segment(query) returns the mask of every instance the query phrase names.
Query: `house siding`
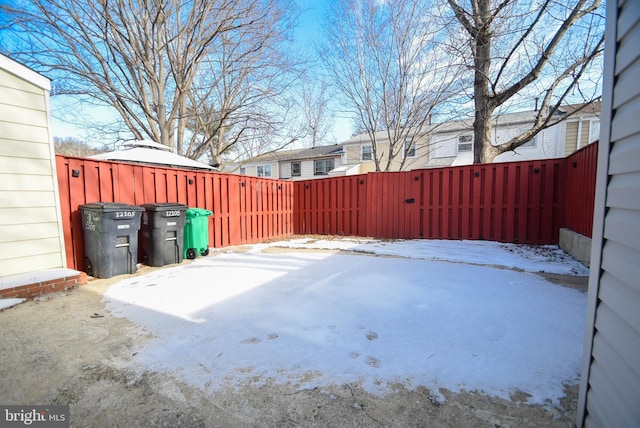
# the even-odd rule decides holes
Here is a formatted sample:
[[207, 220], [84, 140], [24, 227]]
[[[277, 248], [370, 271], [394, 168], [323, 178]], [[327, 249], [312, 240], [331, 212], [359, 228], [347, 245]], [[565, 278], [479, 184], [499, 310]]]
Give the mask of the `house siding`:
[[[333, 158], [335, 167], [342, 165], [342, 159], [340, 155], [330, 155], [332, 156], [320, 157], [312, 159], [288, 160], [284, 160], [277, 162], [260, 162], [244, 164], [245, 171], [245, 175], [252, 176], [257, 176], [257, 166], [271, 165], [272, 171], [272, 176], [268, 178], [275, 178], [297, 180], [301, 180], [327, 177], [327, 175], [315, 175], [315, 160], [325, 159], [329, 159]], [[295, 177], [291, 175], [291, 163], [295, 161], [301, 162], [301, 175]]]
[[[432, 158], [442, 158], [453, 157], [457, 156], [457, 143], [459, 135], [463, 135], [459, 132], [454, 134], [440, 134], [434, 136], [434, 142], [431, 155]], [[468, 132], [472, 135], [472, 130]]]
[[[558, 152], [560, 129], [560, 123], [544, 130], [539, 133], [536, 137], [536, 142], [535, 146], [522, 146], [517, 148], [515, 152], [506, 152], [496, 157], [495, 162], [501, 162], [523, 160], [546, 159], [560, 157], [564, 157]], [[519, 135], [521, 130], [529, 128], [526, 125], [522, 128], [513, 128], [506, 130], [496, 130], [496, 139], [498, 143], [506, 141]]]
[[[390, 171], [399, 171], [402, 165], [402, 170], [409, 170], [413, 169], [424, 168], [428, 161], [431, 148], [427, 141], [421, 139], [414, 143], [415, 155], [405, 159], [403, 166], [404, 153], [401, 153], [394, 158], [390, 165]], [[345, 164], [361, 164], [360, 173], [375, 171], [375, 164], [374, 160], [362, 160], [362, 146], [371, 146], [372, 142], [359, 142], [357, 143], [344, 143], [344, 147], [346, 160]], [[388, 141], [377, 141], [377, 150], [380, 161], [380, 168], [385, 169], [388, 160], [389, 146]], [[372, 152], [372, 157], [375, 156]]]
[[367, 161], [363, 161], [361, 155], [362, 146], [368, 146], [372, 145], [370, 142], [369, 143], [357, 144], [345, 145], [346, 164], [353, 164], [361, 162], [369, 162]]
[[[313, 178], [314, 176], [315, 171], [314, 162], [313, 160], [308, 160], [304, 161], [301, 161], [301, 176], [296, 178], [298, 179]], [[336, 166], [338, 162], [338, 159], [336, 159]]]
[[[292, 173], [291, 162], [282, 162], [280, 165], [280, 178], [285, 179], [287, 179], [292, 178]], [[294, 178], [298, 178], [296, 177], [295, 177]]]
[[640, 320], [640, 229], [640, 103], [640, 89], [637, 84], [640, 74], [640, 56], [637, 42], [640, 38], [640, 2], [629, 0], [613, 0], [607, 4], [607, 40], [618, 41], [606, 44], [605, 59], [603, 115], [600, 143], [589, 289], [584, 357], [576, 424], [580, 426], [597, 427], [640, 426]]
[[271, 165], [271, 176], [264, 178], [279, 178], [279, 171], [277, 163], [269, 162], [260, 162], [262, 163], [250, 164], [244, 165], [245, 169], [245, 175], [258, 176], [257, 170], [259, 166], [264, 166]]
[[[0, 277], [41, 270], [65, 267], [64, 247], [52, 141], [49, 129], [48, 92], [42, 85], [49, 82], [44, 78], [0, 55]], [[36, 82], [20, 77], [22, 73], [35, 78]]]

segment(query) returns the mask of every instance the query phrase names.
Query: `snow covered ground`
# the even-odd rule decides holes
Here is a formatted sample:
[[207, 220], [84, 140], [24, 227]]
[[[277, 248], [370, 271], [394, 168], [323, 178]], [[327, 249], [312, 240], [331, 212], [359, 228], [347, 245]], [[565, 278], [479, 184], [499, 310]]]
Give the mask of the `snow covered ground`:
[[[529, 394], [530, 403], [555, 403], [564, 395], [563, 384], [577, 384], [580, 371], [586, 308], [586, 293], [552, 284], [529, 271], [586, 275], [589, 271], [555, 246], [535, 247], [476, 241], [382, 241], [358, 239], [318, 240], [306, 238], [251, 246], [247, 252], [233, 252], [222, 249], [191, 263], [124, 280], [109, 287], [104, 298], [112, 314], [127, 317], [155, 335], [139, 349], [134, 362], [145, 369], [176, 372], [189, 382], [206, 390], [222, 388], [225, 384], [262, 386], [266, 380], [292, 383], [302, 388], [320, 387], [331, 383], [360, 382], [372, 393], [384, 393], [391, 383], [399, 382], [411, 388], [422, 384], [437, 394], [438, 389], [479, 391], [508, 399], [516, 390]], [[351, 250], [350, 253], [276, 251], [267, 247], [284, 247]]]
[[0, 310], [6, 309], [17, 305], [26, 301], [28, 299], [22, 298], [7, 298], [3, 299], [0, 299]]

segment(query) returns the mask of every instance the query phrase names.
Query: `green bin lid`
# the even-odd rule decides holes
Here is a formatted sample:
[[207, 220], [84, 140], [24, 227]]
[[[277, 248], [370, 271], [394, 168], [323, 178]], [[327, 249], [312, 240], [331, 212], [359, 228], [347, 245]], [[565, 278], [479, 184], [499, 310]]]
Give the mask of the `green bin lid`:
[[214, 213], [212, 211], [200, 208], [188, 208], [186, 212], [186, 216], [189, 217], [210, 216]]

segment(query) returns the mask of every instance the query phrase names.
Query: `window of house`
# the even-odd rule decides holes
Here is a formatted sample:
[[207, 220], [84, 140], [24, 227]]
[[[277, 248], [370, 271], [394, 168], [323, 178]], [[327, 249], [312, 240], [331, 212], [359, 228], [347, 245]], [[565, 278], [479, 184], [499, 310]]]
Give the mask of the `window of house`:
[[361, 159], [362, 160], [372, 160], [372, 146], [362, 146]]
[[330, 171], [334, 169], [334, 159], [321, 159], [323, 160], [318, 160], [314, 161], [315, 170], [314, 175], [327, 175]]
[[416, 150], [415, 145], [414, 145], [412, 140], [408, 140], [406, 141], [405, 142], [405, 147], [404, 149], [405, 157], [415, 157], [416, 155]]
[[294, 176], [298, 177], [301, 176], [301, 162], [299, 161], [295, 161], [297, 162], [291, 162], [291, 175]]
[[246, 173], [246, 169], [243, 165], [242, 168], [241, 166], [239, 172], [241, 175], [245, 175]]
[[271, 165], [261, 165], [257, 166], [257, 176], [260, 177], [271, 177], [272, 175], [272, 170]]
[[473, 148], [473, 137], [470, 135], [462, 135], [458, 137], [458, 152], [471, 152]]

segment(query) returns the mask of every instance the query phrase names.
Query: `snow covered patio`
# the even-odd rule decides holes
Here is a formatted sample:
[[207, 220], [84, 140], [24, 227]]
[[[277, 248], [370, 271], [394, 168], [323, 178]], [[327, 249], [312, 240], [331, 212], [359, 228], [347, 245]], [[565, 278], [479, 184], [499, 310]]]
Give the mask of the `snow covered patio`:
[[563, 395], [563, 384], [577, 384], [580, 374], [587, 294], [581, 291], [552, 284], [534, 272], [587, 275], [588, 270], [555, 246], [535, 247], [477, 241], [393, 241], [303, 238], [218, 251], [192, 262], [124, 280], [109, 287], [103, 298], [112, 314], [128, 318], [155, 336], [139, 348], [133, 362], [138, 368], [176, 374], [193, 385], [212, 392], [229, 385], [261, 387], [265, 382], [289, 383], [302, 390], [331, 384], [358, 383], [374, 394], [384, 394], [397, 382], [409, 388], [425, 386], [440, 400], [439, 387], [456, 391], [476, 391], [508, 399], [515, 393], [525, 393], [530, 404], [556, 404]]

